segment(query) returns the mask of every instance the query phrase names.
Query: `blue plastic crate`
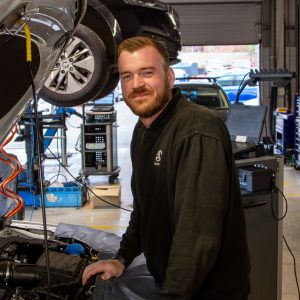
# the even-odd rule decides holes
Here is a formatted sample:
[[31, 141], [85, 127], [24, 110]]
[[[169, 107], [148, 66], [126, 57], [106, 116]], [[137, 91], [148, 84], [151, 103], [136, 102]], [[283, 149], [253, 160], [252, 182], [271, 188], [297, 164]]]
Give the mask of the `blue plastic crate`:
[[[74, 183], [64, 183], [64, 187], [49, 187], [45, 189], [44, 194], [45, 207], [81, 207], [83, 204], [83, 188], [79, 187]], [[41, 207], [41, 194], [36, 194], [34, 190], [30, 191], [30, 189], [20, 189], [17, 193], [22, 197], [25, 203], [25, 206], [30, 206]]]
[[25, 206], [33, 206], [38, 207], [40, 206], [39, 195], [37, 195], [34, 191], [32, 192], [28, 189], [24, 190], [19, 190], [17, 191], [18, 195], [19, 195], [23, 198]]
[[44, 196], [45, 206], [48, 207], [81, 207], [83, 204], [83, 191], [81, 187], [76, 186], [72, 187], [69, 186], [65, 187], [49, 187], [45, 189]]

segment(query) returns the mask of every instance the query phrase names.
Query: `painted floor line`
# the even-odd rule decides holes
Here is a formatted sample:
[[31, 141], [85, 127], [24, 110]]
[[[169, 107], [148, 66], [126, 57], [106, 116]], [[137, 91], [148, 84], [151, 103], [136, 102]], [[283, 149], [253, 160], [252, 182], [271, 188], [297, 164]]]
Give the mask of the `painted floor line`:
[[123, 228], [127, 228], [127, 226], [121, 226], [105, 225], [94, 225], [89, 227], [92, 227], [90, 228], [101, 229], [110, 229]]
[[288, 193], [290, 194], [286, 194], [284, 195], [288, 198], [291, 198], [300, 197], [300, 194], [292, 194]]

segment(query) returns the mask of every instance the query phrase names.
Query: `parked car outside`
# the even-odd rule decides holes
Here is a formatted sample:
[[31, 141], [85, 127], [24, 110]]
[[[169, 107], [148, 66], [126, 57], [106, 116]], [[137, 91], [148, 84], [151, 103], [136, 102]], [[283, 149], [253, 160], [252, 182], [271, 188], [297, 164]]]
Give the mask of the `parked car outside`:
[[[216, 77], [217, 82], [220, 84], [227, 95], [231, 104], [235, 103], [237, 93], [243, 81], [249, 79], [249, 74], [250, 70], [245, 68], [230, 68], [228, 69], [224, 69], [215, 71], [208, 73], [208, 77]], [[259, 105], [259, 86], [249, 86], [247, 85], [242, 92], [239, 97], [239, 102], [248, 105]]]
[[188, 75], [184, 69], [180, 68], [173, 68], [175, 75], [176, 80], [181, 81], [188, 81], [187, 76], [188, 78]]
[[187, 82], [182, 82], [176, 81], [175, 86], [180, 88], [184, 96], [189, 100], [197, 104], [202, 105], [210, 109], [214, 112], [225, 122], [228, 110], [230, 106], [229, 100], [226, 94], [222, 88], [219, 84], [213, 81], [209, 81], [208, 79], [192, 79]]
[[74, 35], [74, 39], [61, 55], [58, 61], [40, 93], [40, 97], [49, 102], [55, 105], [62, 106], [75, 106], [86, 102], [93, 99], [98, 99], [103, 97], [113, 91], [116, 87], [119, 80], [119, 76], [117, 68], [117, 47], [124, 39], [139, 35], [146, 36], [150, 36], [161, 42], [168, 50], [171, 63], [176, 63], [178, 54], [181, 49], [181, 38], [179, 30], [179, 17], [175, 10], [169, 5], [159, 1], [153, 0], [136, 1], [134, 0], [87, 0], [87, 8], [86, 13], [80, 25]]

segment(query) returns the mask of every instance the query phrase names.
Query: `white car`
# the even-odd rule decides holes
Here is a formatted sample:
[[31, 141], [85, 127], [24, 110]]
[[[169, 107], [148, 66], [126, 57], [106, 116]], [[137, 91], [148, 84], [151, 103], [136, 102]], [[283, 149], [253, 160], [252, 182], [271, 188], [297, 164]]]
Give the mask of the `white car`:
[[208, 108], [218, 115], [221, 119], [225, 122], [227, 115], [228, 110], [230, 107], [230, 103], [228, 98], [225, 92], [219, 84], [208, 78], [206, 80], [205, 78], [199, 79], [195, 78], [190, 80], [186, 82], [175, 82], [175, 87], [179, 87], [183, 95], [190, 101]]

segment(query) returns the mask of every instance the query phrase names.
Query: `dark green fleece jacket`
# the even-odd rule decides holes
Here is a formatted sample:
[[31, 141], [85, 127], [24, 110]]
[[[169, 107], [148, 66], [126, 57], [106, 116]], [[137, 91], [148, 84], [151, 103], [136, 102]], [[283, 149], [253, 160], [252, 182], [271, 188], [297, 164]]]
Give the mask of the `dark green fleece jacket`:
[[133, 170], [132, 178], [133, 210], [128, 228], [122, 238], [119, 253], [129, 264], [139, 253], [144, 252], [149, 270], [161, 287], [161, 299], [197, 299], [201, 300], [214, 299], [240, 299], [238, 295], [247, 294], [249, 290], [249, 278], [250, 266], [246, 235], [245, 222], [235, 164], [232, 156], [230, 138], [225, 125], [217, 116], [204, 107], [188, 102], [178, 89], [173, 89], [173, 99], [148, 129], [140, 121], [136, 124], [131, 145], [131, 154]]

